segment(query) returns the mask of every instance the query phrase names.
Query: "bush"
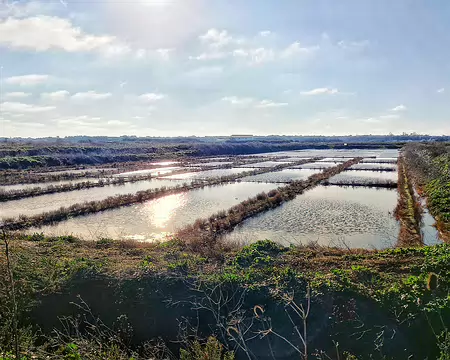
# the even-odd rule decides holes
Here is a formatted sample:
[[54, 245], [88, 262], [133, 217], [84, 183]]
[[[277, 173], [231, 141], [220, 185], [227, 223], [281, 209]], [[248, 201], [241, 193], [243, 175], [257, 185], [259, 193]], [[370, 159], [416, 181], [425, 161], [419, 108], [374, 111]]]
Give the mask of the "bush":
[[193, 343], [189, 350], [181, 349], [180, 354], [180, 360], [206, 360], [204, 359], [213, 360], [234, 360], [235, 358], [233, 353], [231, 352], [224, 351], [223, 346], [215, 337], [209, 337], [207, 342], [203, 347], [197, 340]]

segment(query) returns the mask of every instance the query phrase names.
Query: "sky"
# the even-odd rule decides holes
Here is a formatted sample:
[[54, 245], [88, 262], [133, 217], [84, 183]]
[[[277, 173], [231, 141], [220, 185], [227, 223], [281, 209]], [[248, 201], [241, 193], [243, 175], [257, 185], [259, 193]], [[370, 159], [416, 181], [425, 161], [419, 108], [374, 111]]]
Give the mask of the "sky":
[[1, 91], [0, 137], [35, 137], [85, 135], [191, 136], [243, 134], [266, 135], [275, 134], [298, 135], [394, 134], [416, 132], [424, 134], [450, 135], [450, 1], [446, 0], [191, 0], [66, 0], [24, 1], [0, 0], [0, 45]]

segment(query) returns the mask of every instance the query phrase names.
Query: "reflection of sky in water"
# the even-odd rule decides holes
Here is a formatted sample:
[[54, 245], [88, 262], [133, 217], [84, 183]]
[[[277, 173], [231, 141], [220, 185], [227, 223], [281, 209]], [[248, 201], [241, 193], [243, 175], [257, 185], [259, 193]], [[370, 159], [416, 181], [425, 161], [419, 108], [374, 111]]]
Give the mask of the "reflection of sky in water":
[[293, 200], [272, 211], [247, 220], [226, 238], [231, 241], [252, 242], [266, 238], [286, 244], [306, 243], [317, 240], [321, 245], [346, 245], [352, 247], [375, 247], [380, 248], [394, 245], [400, 229], [393, 215], [398, 193], [394, 190], [362, 188], [345, 188], [334, 186], [327, 187], [319, 186], [298, 196]]
[[157, 199], [154, 201], [145, 203], [141, 210], [141, 215], [145, 218], [150, 222], [157, 228], [163, 229], [167, 227], [168, 223], [176, 209], [185, 206], [188, 197], [186, 193], [180, 193], [167, 196], [163, 198]]
[[314, 169], [321, 168], [321, 169], [334, 167], [340, 164], [341, 163], [329, 162], [318, 162], [320, 161], [316, 162], [308, 163], [304, 164], [295, 166], [292, 166], [293, 169]]
[[254, 155], [261, 156], [278, 156], [301, 157], [317, 157], [315, 156], [324, 157], [381, 157], [394, 158], [398, 157], [398, 150], [394, 149], [308, 149], [304, 150], [290, 151], [267, 153], [260, 153]]
[[237, 174], [247, 171], [252, 171], [255, 169], [249, 168], [231, 168], [227, 169], [221, 169], [201, 171], [188, 173], [177, 174], [173, 175], [165, 176], [164, 179], [176, 179], [180, 180], [189, 179], [193, 180], [194, 179], [205, 179], [230, 175]]
[[174, 166], [170, 167], [164, 167], [149, 169], [145, 169], [134, 171], [121, 173], [114, 176], [125, 177], [129, 176], [148, 175], [152, 175], [154, 176], [167, 174], [173, 171], [182, 169], [183, 168], [177, 166]]
[[351, 181], [359, 183], [372, 182], [377, 182], [381, 183], [389, 181], [397, 182], [398, 178], [398, 174], [394, 171], [390, 172], [374, 171], [356, 170], [350, 171], [345, 171], [338, 174], [330, 178], [329, 182], [333, 184], [345, 183]]
[[187, 165], [190, 167], [197, 167], [222, 166], [231, 164], [234, 162], [229, 161], [225, 161], [223, 162], [210, 162], [198, 163], [194, 163]]
[[46, 226], [39, 230], [49, 234], [59, 235], [64, 234], [73, 234], [85, 238], [97, 238], [101, 237], [124, 238], [153, 239], [162, 233], [173, 232], [182, 227], [192, 223], [199, 218], [206, 218], [221, 210], [226, 210], [244, 200], [261, 192], [277, 188], [277, 184], [265, 183], [256, 183], [242, 182], [219, 186], [207, 187], [178, 194], [169, 195], [155, 200], [123, 207], [99, 213], [78, 217], [61, 222], [53, 226]]
[[293, 161], [289, 161], [289, 159], [283, 159], [279, 161], [268, 161], [255, 163], [242, 165], [241, 167], [258, 168], [272, 167], [284, 164], [288, 164]]
[[242, 181], [259, 181], [279, 183], [286, 183], [298, 180], [305, 180], [310, 176], [317, 173], [321, 173], [321, 170], [299, 169], [285, 169], [280, 171], [261, 174], [246, 177], [242, 178]]
[[376, 169], [389, 169], [397, 170], [397, 165], [395, 164], [375, 163], [359, 163], [351, 166], [350, 169], [361, 169], [361, 170], [365, 169], [369, 170]]
[[0, 218], [9, 217], [15, 217], [21, 214], [29, 216], [47, 211], [57, 210], [61, 207], [67, 207], [77, 203], [82, 203], [88, 201], [99, 201], [111, 196], [122, 194], [132, 194], [140, 191], [164, 187], [175, 187], [185, 181], [173, 181], [161, 179], [153, 179], [151, 180], [133, 182], [129, 182], [122, 185], [111, 185], [67, 192], [56, 193], [10, 201], [2, 203], [0, 209]]
[[60, 181], [44, 182], [28, 184], [22, 184], [6, 185], [0, 186], [0, 190], [7, 191], [9, 191], [27, 189], [39, 187], [44, 188], [49, 186], [52, 185], [52, 186], [65, 184], [72, 183], [77, 183], [89, 181], [92, 182], [96, 182], [100, 179], [96, 178], [79, 178], [81, 179], [65, 180]]

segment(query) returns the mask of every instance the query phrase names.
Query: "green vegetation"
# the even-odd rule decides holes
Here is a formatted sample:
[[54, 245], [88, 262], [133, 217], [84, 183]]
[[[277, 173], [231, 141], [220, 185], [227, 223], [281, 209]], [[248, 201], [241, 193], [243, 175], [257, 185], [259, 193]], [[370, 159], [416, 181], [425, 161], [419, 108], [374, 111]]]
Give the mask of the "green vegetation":
[[[24, 358], [107, 359], [258, 359], [273, 353], [275, 357], [304, 358], [305, 347], [302, 339], [307, 339], [307, 358], [375, 359], [430, 358], [448, 359], [450, 315], [450, 245], [418, 248], [400, 248], [381, 251], [347, 250], [314, 246], [284, 247], [266, 240], [236, 249], [222, 247], [216, 255], [200, 256], [179, 240], [158, 244], [105, 240], [98, 242], [83, 242], [73, 238], [50, 238], [37, 234], [33, 236], [9, 237], [12, 265], [18, 300], [18, 335], [20, 356]], [[0, 261], [0, 352], [4, 359], [13, 359], [14, 350], [11, 327], [10, 284], [6, 276], [5, 261]]]
[[407, 167], [405, 166], [403, 158], [399, 158], [398, 180], [398, 191], [399, 197], [397, 206], [395, 210], [395, 214], [400, 223], [400, 231], [398, 239], [398, 246], [419, 246], [423, 244], [420, 227], [421, 221], [421, 214], [422, 210], [419, 202], [415, 196], [413, 186], [409, 178]]
[[417, 184], [420, 192], [426, 195], [428, 207], [430, 211], [437, 221], [437, 227], [443, 240], [450, 241], [450, 146], [445, 144], [412, 144], [405, 147], [405, 159], [410, 172], [412, 173]]

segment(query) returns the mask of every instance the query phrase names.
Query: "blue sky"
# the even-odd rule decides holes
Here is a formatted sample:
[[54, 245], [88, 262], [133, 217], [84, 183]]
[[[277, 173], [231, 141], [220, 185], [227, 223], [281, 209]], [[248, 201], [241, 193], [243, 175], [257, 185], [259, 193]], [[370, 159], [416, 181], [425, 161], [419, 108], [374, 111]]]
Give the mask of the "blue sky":
[[427, 1], [405, 0], [327, 0], [141, 0], [98, 0], [12, 1], [0, 0], [0, 64], [3, 68], [1, 136], [124, 135], [154, 136], [227, 135], [236, 133], [312, 135], [377, 134], [416, 132], [441, 135], [450, 133], [450, 2], [446, 0]]

